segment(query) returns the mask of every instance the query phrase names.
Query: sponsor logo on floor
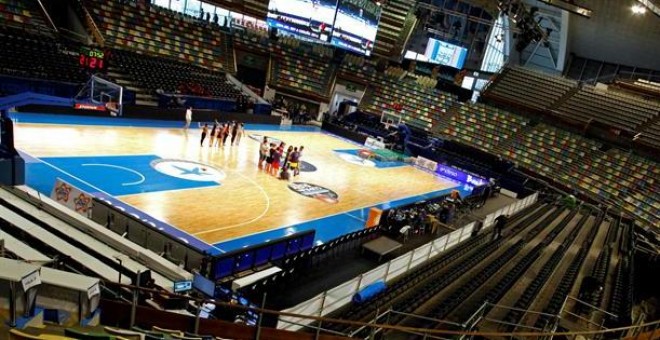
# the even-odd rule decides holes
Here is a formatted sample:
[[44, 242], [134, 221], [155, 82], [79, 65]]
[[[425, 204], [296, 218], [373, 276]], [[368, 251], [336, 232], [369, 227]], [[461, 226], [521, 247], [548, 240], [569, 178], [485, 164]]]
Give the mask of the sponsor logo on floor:
[[317, 167], [314, 165], [308, 162], [304, 161], [300, 161], [299, 164], [299, 170], [302, 172], [313, 172], [317, 171]]
[[288, 185], [289, 189], [299, 194], [310, 198], [314, 198], [322, 201], [328, 203], [338, 203], [338, 199], [339, 197], [337, 193], [331, 190], [311, 183], [301, 182], [293, 182]]

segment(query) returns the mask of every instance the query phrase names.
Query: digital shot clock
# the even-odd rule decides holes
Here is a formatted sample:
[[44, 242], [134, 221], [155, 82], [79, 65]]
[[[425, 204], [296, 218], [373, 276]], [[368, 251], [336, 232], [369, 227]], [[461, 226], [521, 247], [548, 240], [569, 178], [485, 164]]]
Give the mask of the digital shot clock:
[[104, 71], [107, 69], [109, 56], [109, 51], [105, 51], [95, 48], [85, 47], [81, 47], [79, 55], [79, 65], [84, 68], [94, 71]]

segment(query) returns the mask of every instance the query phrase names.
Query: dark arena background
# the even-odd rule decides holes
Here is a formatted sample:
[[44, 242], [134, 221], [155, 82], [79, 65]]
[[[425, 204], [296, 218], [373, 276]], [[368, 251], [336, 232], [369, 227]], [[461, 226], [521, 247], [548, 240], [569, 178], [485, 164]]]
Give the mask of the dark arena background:
[[0, 0], [0, 339], [306, 339], [660, 339], [660, 256], [660, 0]]

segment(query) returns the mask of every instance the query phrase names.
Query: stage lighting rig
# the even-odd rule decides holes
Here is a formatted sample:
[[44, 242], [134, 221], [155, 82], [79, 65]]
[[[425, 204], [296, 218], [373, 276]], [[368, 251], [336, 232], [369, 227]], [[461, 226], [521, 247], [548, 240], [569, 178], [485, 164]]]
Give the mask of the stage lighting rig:
[[539, 13], [539, 7], [532, 7], [528, 9], [523, 0], [500, 0], [498, 3], [498, 7], [501, 15], [505, 15], [509, 17], [519, 31], [517, 36], [518, 40], [516, 44], [516, 48], [519, 52], [523, 50], [532, 42], [545, 42], [547, 39], [546, 31], [540, 26], [538, 21], [535, 18], [535, 14]]
[[583, 6], [577, 4], [575, 0], [538, 0], [548, 5], [556, 7], [567, 11], [581, 16], [586, 18], [590, 18], [592, 14], [592, 10]]

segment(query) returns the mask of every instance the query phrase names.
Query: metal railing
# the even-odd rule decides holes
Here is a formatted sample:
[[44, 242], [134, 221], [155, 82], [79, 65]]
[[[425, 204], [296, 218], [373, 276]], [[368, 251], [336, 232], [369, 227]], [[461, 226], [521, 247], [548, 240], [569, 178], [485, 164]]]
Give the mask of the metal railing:
[[[476, 336], [483, 337], [511, 337], [527, 339], [551, 338], [555, 336], [565, 336], [574, 337], [579, 335], [590, 338], [602, 337], [606, 335], [617, 335], [619, 339], [626, 335], [633, 339], [660, 339], [660, 320], [620, 328], [580, 331], [559, 332], [537, 331], [509, 332], [475, 331], [470, 329], [471, 325], [466, 322], [462, 324], [445, 320], [432, 319], [391, 310], [382, 313], [377, 312], [373, 319], [368, 322], [361, 322], [320, 317], [265, 309], [265, 295], [260, 307], [250, 307], [211, 299], [199, 298], [131, 285], [126, 285], [102, 280], [102, 290], [116, 292], [110, 296], [123, 296], [122, 301], [128, 301], [130, 305], [128, 329], [139, 323], [148, 325], [150, 321], [138, 320], [139, 314], [137, 310], [140, 293], [147, 293], [169, 298], [184, 299], [187, 305], [195, 306], [196, 311], [186, 316], [175, 312], [171, 313], [172, 318], [194, 318], [194, 322], [190, 322], [190, 328], [185, 331], [199, 333], [202, 307], [205, 303], [210, 303], [219, 308], [242, 311], [250, 310], [258, 314], [260, 321], [264, 315], [282, 316], [310, 321], [299, 325], [314, 331], [313, 339], [319, 339], [324, 335], [330, 335], [355, 339], [358, 333], [368, 334], [360, 338], [373, 339], [377, 334], [385, 332], [397, 332], [419, 336], [425, 339], [471, 339]], [[444, 325], [451, 329], [429, 329], [401, 326], [388, 324], [390, 314], [402, 315], [409, 317], [435, 321], [439, 325]], [[323, 325], [328, 323], [349, 325], [359, 330], [346, 334], [324, 328]], [[258, 340], [265, 328], [259, 320], [255, 326], [254, 338]], [[288, 338], [293, 339], [309, 339], [310, 333], [299, 333], [291, 332]], [[475, 318], [481, 313], [475, 313], [468, 321]]]

